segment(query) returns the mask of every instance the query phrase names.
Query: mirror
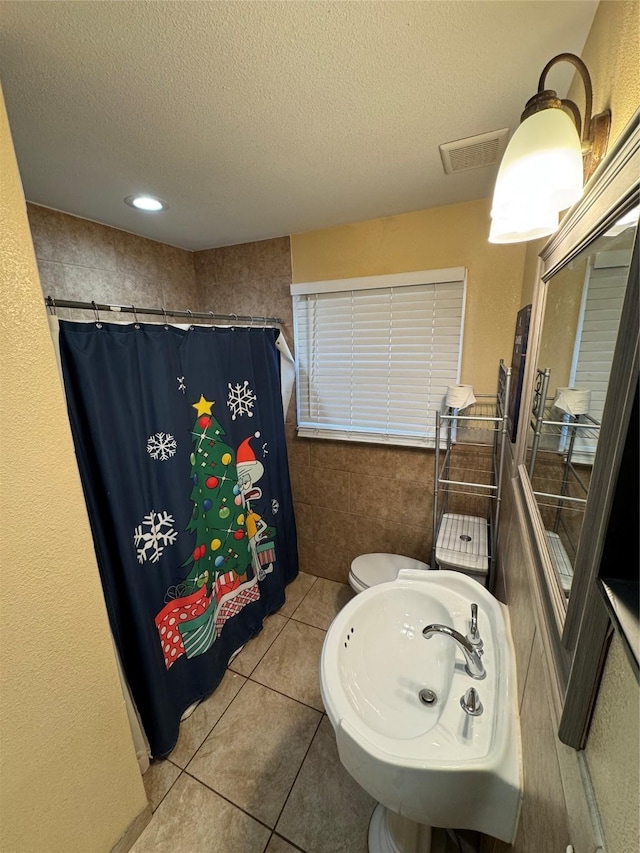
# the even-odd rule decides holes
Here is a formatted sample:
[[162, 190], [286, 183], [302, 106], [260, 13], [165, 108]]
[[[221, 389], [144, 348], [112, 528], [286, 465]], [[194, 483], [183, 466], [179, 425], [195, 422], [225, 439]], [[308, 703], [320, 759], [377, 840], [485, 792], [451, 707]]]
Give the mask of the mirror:
[[601, 424], [638, 224], [638, 206], [627, 212], [548, 280], [539, 343], [532, 403], [530, 408], [526, 455], [527, 472], [544, 527], [544, 533], [556, 579], [565, 598], [569, 597], [597, 446], [601, 438]]
[[[539, 252], [539, 275], [533, 297], [520, 418], [514, 460], [517, 467], [515, 513], [517, 534], [530, 550], [536, 623], [549, 665], [549, 695], [561, 742], [583, 750], [612, 625], [618, 632], [631, 659], [639, 624], [637, 564], [629, 569], [634, 578], [620, 578], [633, 594], [633, 607], [614, 589], [620, 567], [628, 562], [626, 532], [617, 527], [621, 514], [614, 509], [619, 498], [626, 502], [625, 451], [636, 432], [637, 405], [640, 341], [640, 286], [637, 211], [640, 201], [640, 112], [638, 108], [586, 186], [584, 197], [565, 214], [558, 230]], [[599, 277], [605, 281], [604, 292], [624, 291], [624, 306], [610, 306], [609, 328], [595, 326], [595, 341], [587, 342]], [[559, 552], [568, 576], [562, 583], [558, 556], [551, 553], [549, 532], [557, 533], [564, 552]], [[603, 382], [599, 390], [587, 357], [590, 350], [596, 354], [593, 360]], [[607, 343], [598, 350], [602, 337], [615, 341], [615, 350], [610, 357]], [[625, 607], [630, 620], [617, 618]], [[575, 471], [567, 469], [568, 456]], [[558, 512], [562, 516], [555, 531]]]

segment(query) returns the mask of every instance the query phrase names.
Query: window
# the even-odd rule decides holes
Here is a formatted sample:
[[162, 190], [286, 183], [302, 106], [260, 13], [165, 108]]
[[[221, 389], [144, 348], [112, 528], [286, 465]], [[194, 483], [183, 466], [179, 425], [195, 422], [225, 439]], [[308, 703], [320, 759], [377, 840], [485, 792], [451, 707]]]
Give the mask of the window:
[[[597, 252], [593, 263], [589, 265], [585, 279], [572, 367], [569, 383], [570, 387], [589, 389], [591, 393], [589, 416], [599, 424], [601, 422], [629, 271], [631, 250]], [[577, 433], [575, 443], [576, 454], [574, 460], [592, 464], [598, 437], [592, 437], [590, 429]]]
[[448, 386], [458, 384], [462, 343], [466, 281], [464, 267], [292, 285], [296, 361], [298, 434], [303, 436], [433, 447], [435, 430], [435, 411], [441, 409]]

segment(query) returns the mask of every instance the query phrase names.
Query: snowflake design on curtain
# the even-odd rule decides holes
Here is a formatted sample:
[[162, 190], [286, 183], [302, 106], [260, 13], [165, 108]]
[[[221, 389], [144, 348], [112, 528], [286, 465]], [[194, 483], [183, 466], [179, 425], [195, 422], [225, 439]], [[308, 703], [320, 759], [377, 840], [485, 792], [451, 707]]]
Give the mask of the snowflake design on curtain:
[[257, 398], [254, 393], [248, 386], [248, 379], [241, 385], [238, 383], [234, 386], [228, 383], [229, 392], [227, 404], [232, 414], [232, 420], [235, 420], [237, 416], [241, 416], [245, 414], [252, 418], [253, 414], [252, 409]]
[[148, 515], [144, 516], [142, 523], [135, 528], [133, 537], [138, 561], [141, 565], [148, 560], [153, 563], [158, 562], [166, 546], [172, 545], [176, 541], [178, 534], [173, 528], [174, 517], [165, 511], [159, 512], [152, 510]]
[[165, 461], [175, 455], [177, 447], [176, 441], [173, 435], [167, 433], [159, 432], [147, 438], [147, 451], [151, 457], [156, 460]]

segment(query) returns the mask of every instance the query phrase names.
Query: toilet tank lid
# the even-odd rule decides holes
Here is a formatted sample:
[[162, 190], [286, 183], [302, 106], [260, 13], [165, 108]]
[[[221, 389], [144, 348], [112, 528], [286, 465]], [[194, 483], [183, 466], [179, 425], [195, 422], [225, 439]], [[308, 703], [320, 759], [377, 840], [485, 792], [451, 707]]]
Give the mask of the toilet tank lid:
[[381, 553], [370, 553], [357, 556], [351, 564], [351, 574], [367, 587], [386, 582], [390, 582], [396, 579], [398, 572], [402, 569], [416, 569], [429, 570], [429, 565], [419, 560], [401, 555]]

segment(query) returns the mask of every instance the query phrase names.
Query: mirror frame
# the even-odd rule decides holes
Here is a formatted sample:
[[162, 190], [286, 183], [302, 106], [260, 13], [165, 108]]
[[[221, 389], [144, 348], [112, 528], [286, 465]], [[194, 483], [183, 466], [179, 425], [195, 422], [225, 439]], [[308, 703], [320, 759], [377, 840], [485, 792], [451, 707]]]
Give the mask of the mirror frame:
[[[542, 613], [541, 628], [545, 645], [551, 652], [551, 697], [562, 741], [577, 749], [583, 749], [611, 632], [611, 621], [597, 582], [609, 517], [632, 407], [638, 383], [639, 304], [638, 271], [638, 231], [637, 227], [632, 259], [590, 486], [574, 568], [574, 580], [568, 602], [561, 590], [545, 539], [544, 527], [526, 468], [528, 428], [519, 431], [515, 452], [518, 485], [525, 509], [534, 555], [536, 591]], [[528, 427], [533, 396], [548, 284], [555, 275], [640, 201], [640, 113], [638, 109], [586, 186], [583, 198], [566, 213], [558, 230], [540, 251], [522, 396], [522, 425]]]

